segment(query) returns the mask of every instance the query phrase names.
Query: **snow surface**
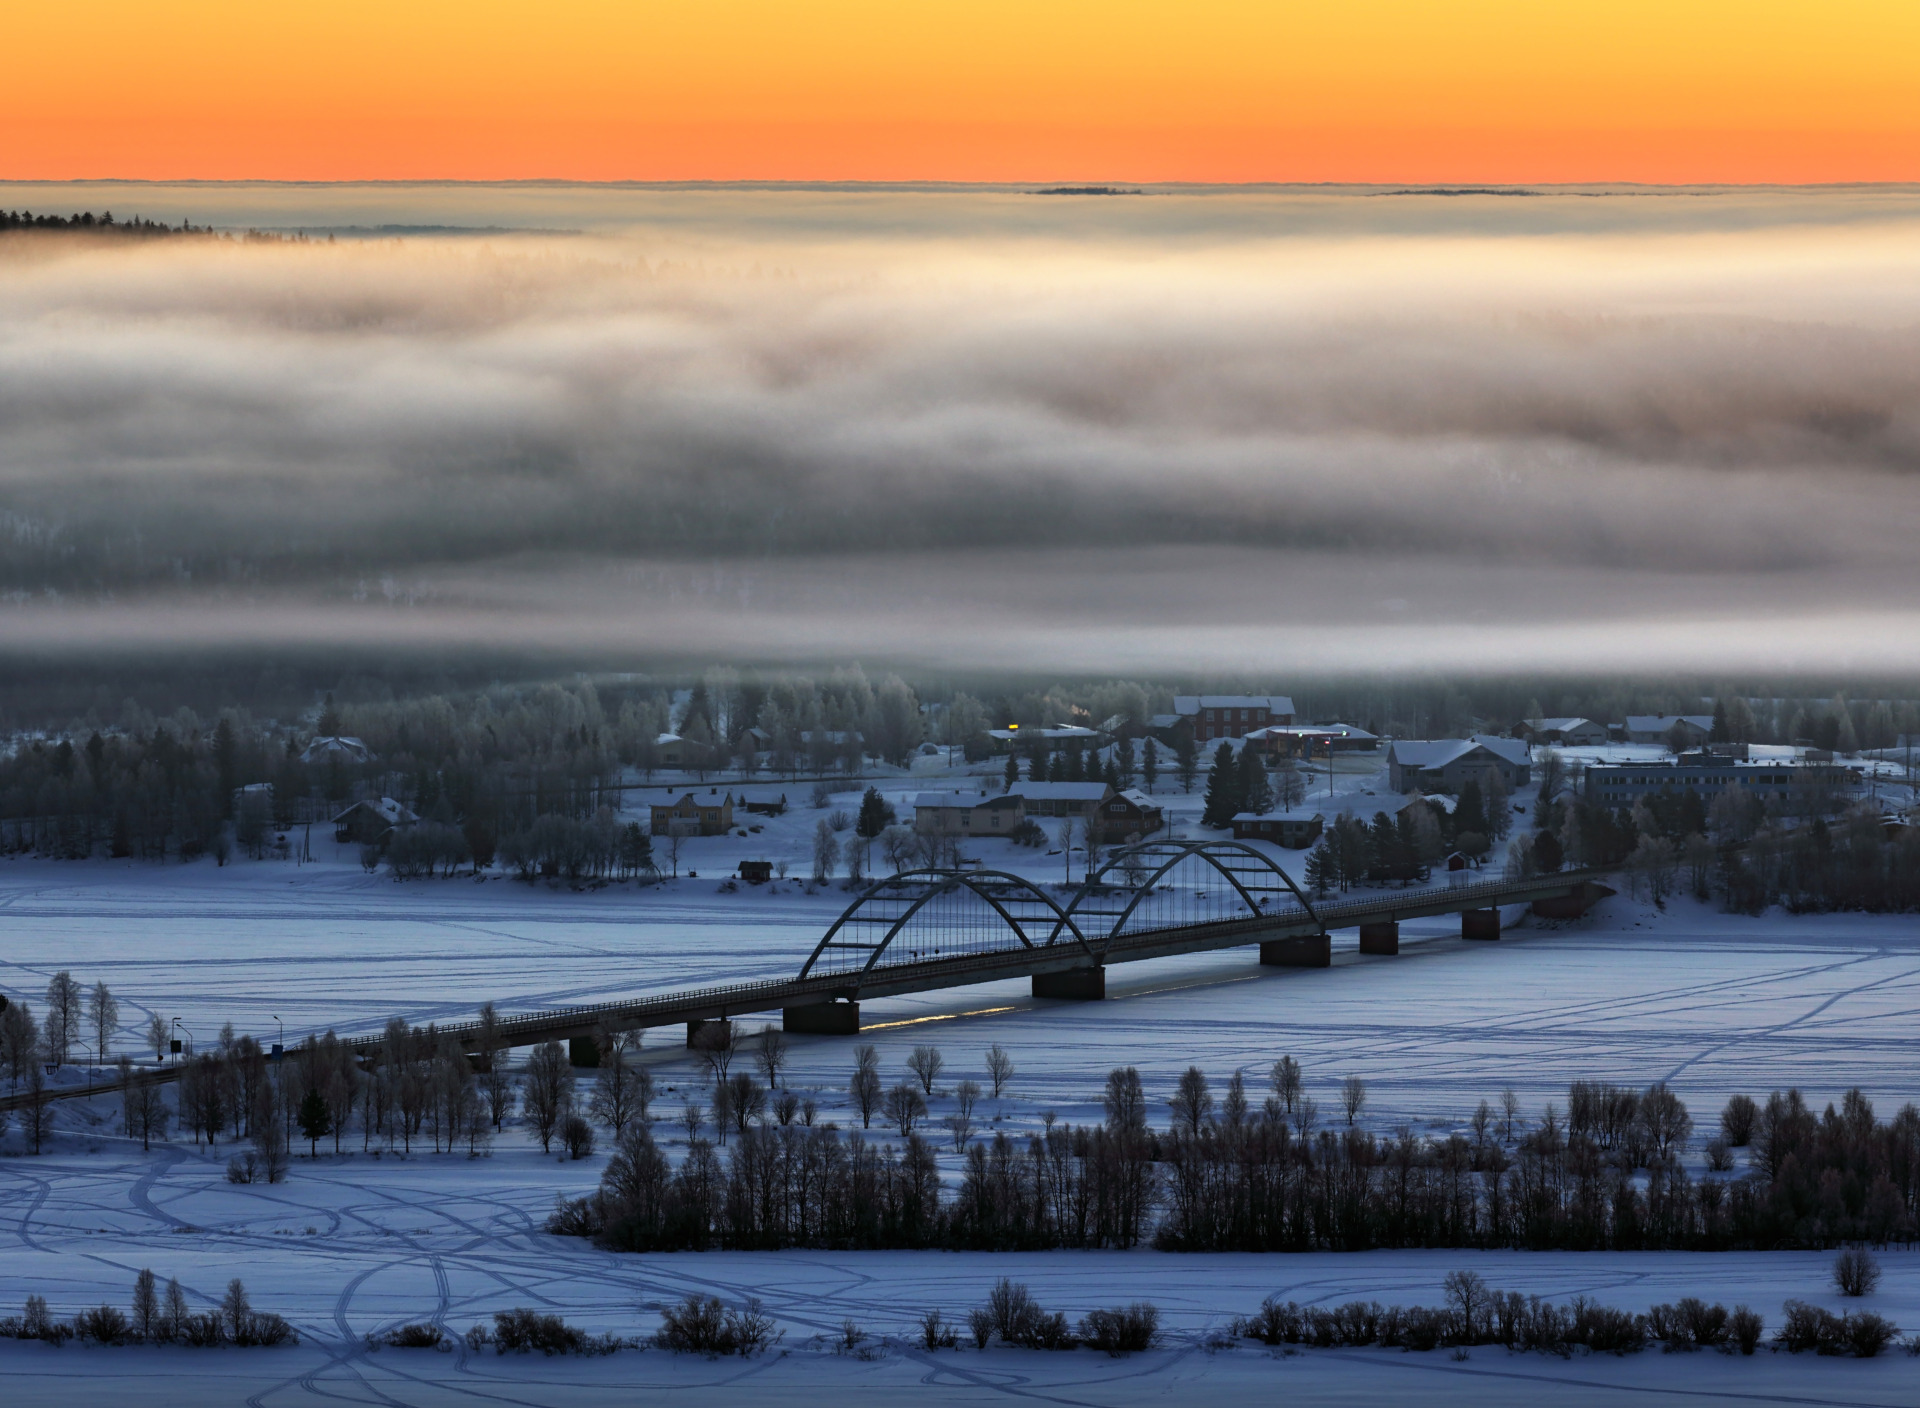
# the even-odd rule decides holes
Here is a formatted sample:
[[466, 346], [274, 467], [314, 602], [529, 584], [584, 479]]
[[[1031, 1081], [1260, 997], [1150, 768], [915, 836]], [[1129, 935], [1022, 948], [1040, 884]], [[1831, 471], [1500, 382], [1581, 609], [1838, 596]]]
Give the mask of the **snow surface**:
[[[307, 1341], [299, 1350], [207, 1353], [0, 1344], [5, 1403], [66, 1400], [83, 1374], [89, 1402], [285, 1402], [317, 1395], [371, 1403], [626, 1403], [645, 1390], [685, 1390], [695, 1402], [1027, 1398], [1067, 1402], [1374, 1401], [1391, 1392], [1457, 1402], [1612, 1402], [1621, 1394], [1720, 1402], [1913, 1403], [1913, 1360], [1853, 1362], [1646, 1355], [1624, 1361], [1342, 1351], [1279, 1358], [1255, 1348], [1208, 1352], [1207, 1337], [1267, 1296], [1437, 1303], [1446, 1271], [1469, 1264], [1496, 1286], [1638, 1307], [1688, 1294], [1751, 1304], [1775, 1323], [1788, 1296], [1829, 1303], [1826, 1256], [1383, 1253], [1355, 1256], [820, 1254], [611, 1257], [537, 1230], [555, 1198], [592, 1187], [605, 1156], [563, 1164], [511, 1130], [488, 1156], [300, 1158], [283, 1186], [226, 1185], [225, 1156], [179, 1140], [146, 1156], [117, 1136], [113, 1102], [59, 1106], [59, 1134], [46, 1155], [25, 1157], [17, 1128], [0, 1139], [0, 1308], [39, 1291], [64, 1315], [105, 1299], [124, 1306], [139, 1267], [178, 1277], [203, 1304], [241, 1275], [260, 1306], [289, 1316]], [[1103, 1004], [1039, 1003], [1022, 984], [985, 985], [866, 1004], [862, 1017], [891, 1080], [916, 1042], [939, 1044], [949, 1063], [940, 1084], [984, 1076], [985, 1048], [999, 1042], [1019, 1066], [1007, 1099], [982, 1101], [982, 1128], [1037, 1129], [1042, 1112], [1097, 1120], [1099, 1084], [1113, 1064], [1138, 1065], [1158, 1110], [1184, 1066], [1199, 1063], [1219, 1085], [1240, 1066], [1256, 1088], [1274, 1058], [1294, 1054], [1329, 1119], [1342, 1076], [1368, 1081], [1367, 1125], [1441, 1133], [1511, 1085], [1532, 1117], [1576, 1078], [1672, 1082], [1706, 1133], [1726, 1095], [1798, 1084], [1819, 1104], [1858, 1083], [1887, 1114], [1920, 1091], [1920, 946], [1911, 917], [1732, 917], [1683, 902], [1659, 912], [1621, 895], [1571, 924], [1509, 918], [1502, 943], [1466, 943], [1448, 918], [1405, 923], [1398, 958], [1360, 957], [1344, 932], [1330, 970], [1263, 970], [1244, 949], [1114, 968]], [[802, 804], [755, 837], [694, 840], [680, 862], [701, 878], [580, 893], [501, 880], [393, 884], [316, 841], [322, 862], [152, 867], [11, 860], [0, 866], [0, 990], [35, 1003], [56, 968], [119, 993], [127, 1051], [154, 1011], [181, 1018], [205, 1043], [225, 1020], [265, 1038], [323, 1028], [465, 1017], [490, 997], [507, 1010], [793, 972], [848, 897], [838, 888], [717, 887], [737, 858], [800, 857], [820, 813]], [[645, 1335], [658, 1321], [650, 1307], [694, 1289], [763, 1298], [786, 1330], [785, 1354], [742, 1365], [629, 1353], [588, 1362], [361, 1349], [364, 1335], [405, 1321], [437, 1317], [457, 1330], [511, 1304], [550, 1308], [591, 1329]], [[1149, 1298], [1165, 1313], [1169, 1348], [1129, 1360], [1005, 1351], [927, 1356], [904, 1341], [921, 1308], [963, 1315], [1001, 1274], [1028, 1281], [1044, 1305], [1070, 1312]], [[845, 1125], [849, 1041], [794, 1037], [787, 1080]], [[1893, 1252], [1872, 1308], [1920, 1329], [1920, 1255]], [[697, 1077], [676, 1027], [646, 1037], [667, 1120]], [[811, 1340], [848, 1319], [898, 1342], [874, 1363], [832, 1355]], [[1065, 859], [983, 842], [989, 863], [1056, 880]], [[1360, 771], [1337, 779], [1343, 791], [1362, 792], [1374, 779]], [[1173, 798], [1177, 823], [1189, 827], [1197, 799]]]

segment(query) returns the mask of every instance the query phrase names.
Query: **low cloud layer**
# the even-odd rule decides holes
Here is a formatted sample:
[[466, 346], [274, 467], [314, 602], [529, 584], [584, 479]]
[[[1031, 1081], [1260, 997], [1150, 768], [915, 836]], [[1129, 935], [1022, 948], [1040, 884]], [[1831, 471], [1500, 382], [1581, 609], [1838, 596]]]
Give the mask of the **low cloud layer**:
[[1608, 200], [1588, 197], [1597, 235], [1492, 208], [1474, 230], [1432, 229], [1384, 199], [1372, 229], [1260, 228], [1229, 204], [1209, 239], [1203, 210], [1166, 232], [1102, 231], [1080, 212], [1057, 228], [931, 239], [922, 197], [899, 195], [820, 229], [820, 221], [659, 222], [565, 238], [106, 248], [20, 239], [0, 245], [0, 582], [10, 594], [0, 641], [379, 635], [578, 640], [622, 648], [916, 656], [987, 666], [1116, 633], [1114, 649], [1231, 661], [1234, 631], [1266, 626], [1293, 651], [1470, 653], [1460, 664], [1501, 665], [1538, 627], [1623, 665], [1637, 664], [1634, 623], [1710, 623], [1711, 648], [1767, 659], [1791, 633], [1815, 664], [1855, 658], [1920, 608], [1909, 566], [1920, 499], [1920, 209], [1783, 204], [1781, 218], [1622, 228]]

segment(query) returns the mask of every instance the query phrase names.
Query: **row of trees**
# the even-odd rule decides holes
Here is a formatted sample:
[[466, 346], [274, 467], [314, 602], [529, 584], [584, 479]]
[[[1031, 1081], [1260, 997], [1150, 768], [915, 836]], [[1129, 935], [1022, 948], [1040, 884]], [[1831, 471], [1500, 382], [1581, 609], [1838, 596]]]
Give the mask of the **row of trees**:
[[[1166, 1130], [1149, 1128], [1137, 1070], [1117, 1069], [1108, 1080], [1105, 1122], [1088, 1128], [1053, 1124], [1021, 1141], [1002, 1132], [965, 1146], [959, 1182], [950, 1194], [941, 1186], [932, 1144], [911, 1129], [896, 1144], [814, 1123], [741, 1121], [726, 1154], [695, 1134], [675, 1168], [641, 1120], [627, 1130], [596, 1192], [559, 1208], [551, 1226], [623, 1250], [798, 1247], [1121, 1248], [1148, 1240], [1175, 1250], [1310, 1250], [1456, 1246], [1624, 1250], [1766, 1248], [1912, 1239], [1920, 1230], [1920, 1111], [1909, 1105], [1883, 1124], [1858, 1090], [1816, 1117], [1797, 1091], [1730, 1103], [1709, 1161], [1726, 1168], [1735, 1142], [1753, 1148], [1747, 1176], [1692, 1178], [1679, 1161], [1692, 1129], [1686, 1106], [1663, 1085], [1639, 1092], [1576, 1084], [1565, 1120], [1550, 1106], [1534, 1126], [1483, 1104], [1470, 1131], [1436, 1139], [1376, 1136], [1354, 1124], [1318, 1130], [1316, 1105], [1299, 1091], [1297, 1065], [1281, 1063], [1265, 1107], [1253, 1110], [1238, 1076], [1216, 1111], [1197, 1070], [1182, 1080]], [[1365, 1098], [1355, 1081], [1342, 1096], [1351, 1109]]]

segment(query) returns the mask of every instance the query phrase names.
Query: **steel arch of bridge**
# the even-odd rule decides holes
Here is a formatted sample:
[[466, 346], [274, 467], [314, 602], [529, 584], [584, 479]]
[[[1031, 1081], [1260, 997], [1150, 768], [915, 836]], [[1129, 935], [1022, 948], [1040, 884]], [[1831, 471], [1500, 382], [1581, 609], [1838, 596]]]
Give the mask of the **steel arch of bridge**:
[[[880, 967], [897, 939], [942, 897], [972, 895], [1028, 950], [1076, 946], [1090, 964], [1099, 964], [1143, 904], [1182, 862], [1198, 858], [1231, 886], [1251, 916], [1262, 916], [1262, 897], [1289, 892], [1312, 921], [1320, 923], [1307, 896], [1273, 859], [1239, 841], [1145, 841], [1118, 851], [1063, 906], [1034, 881], [1002, 871], [921, 869], [878, 880], [842, 912], [805, 961], [798, 978], [828, 975], [815, 972], [824, 957], [839, 951], [866, 954], [857, 967], [827, 970], [834, 976], [845, 976], [852, 987]], [[1107, 900], [1124, 900], [1117, 910], [1095, 907]], [[1115, 873], [1146, 878], [1113, 883]]]
[[[864, 892], [836, 919], [800, 970], [799, 979], [815, 976], [815, 967], [830, 950], [868, 950], [868, 958], [855, 970], [833, 970], [835, 976], [844, 973], [854, 984], [877, 967], [895, 940], [930, 904], [944, 896], [970, 894], [985, 904], [1026, 949], [1075, 944], [1090, 961], [1095, 949], [1064, 907], [1035, 882], [1006, 872], [979, 870], [958, 871], [925, 869], [904, 872], [880, 881]], [[872, 932], [876, 927], [884, 930], [877, 940], [840, 937], [850, 933]], [[1027, 930], [1035, 925], [1041, 934], [1038, 942]]]
[[[1110, 918], [1098, 948], [1103, 957], [1145, 901], [1159, 889], [1163, 880], [1183, 862], [1197, 857], [1228, 882], [1254, 917], [1263, 913], [1257, 891], [1272, 895], [1288, 891], [1316, 926], [1321, 922], [1304, 892], [1271, 857], [1239, 841], [1217, 840], [1188, 841], [1166, 839], [1141, 842], [1117, 852], [1078, 890], [1066, 908], [1067, 917], [1079, 919], [1093, 913]], [[1130, 894], [1119, 911], [1086, 910], [1082, 906], [1092, 900]], [[1129, 872], [1135, 869], [1151, 869], [1143, 880], [1114, 885], [1108, 878], [1114, 871]], [[1260, 881], [1250, 885], [1244, 877], [1252, 875]]]

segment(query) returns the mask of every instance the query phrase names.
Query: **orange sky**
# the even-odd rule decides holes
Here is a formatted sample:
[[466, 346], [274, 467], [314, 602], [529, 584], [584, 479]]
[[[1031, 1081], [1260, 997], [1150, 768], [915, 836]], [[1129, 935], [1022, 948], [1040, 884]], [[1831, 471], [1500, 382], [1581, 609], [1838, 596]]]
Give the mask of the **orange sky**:
[[1694, 182], [1920, 180], [1920, 4], [1913, 0], [1223, 0], [787, 0], [14, 0], [3, 29], [9, 60], [0, 93], [0, 179], [147, 178], [405, 179], [431, 178], [1283, 181]]

